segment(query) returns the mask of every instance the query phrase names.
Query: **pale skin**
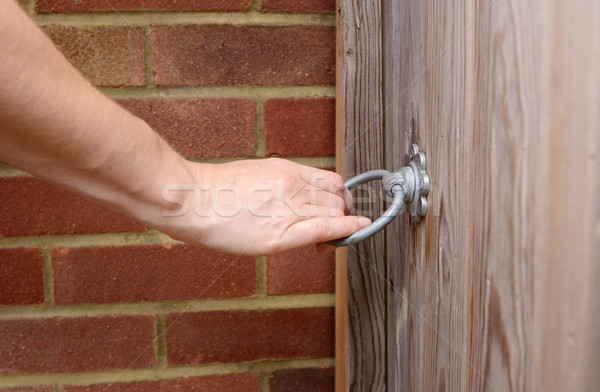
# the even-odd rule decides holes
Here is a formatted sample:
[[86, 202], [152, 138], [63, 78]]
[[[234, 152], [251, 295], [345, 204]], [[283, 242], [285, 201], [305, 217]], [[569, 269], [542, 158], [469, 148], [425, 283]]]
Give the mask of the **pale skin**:
[[14, 1], [1, 1], [0, 6], [0, 135], [0, 160], [67, 189], [108, 208], [131, 217], [178, 240], [235, 254], [268, 255], [316, 243], [320, 252], [334, 249], [322, 242], [346, 236], [371, 223], [367, 218], [347, 215], [352, 207], [352, 197], [338, 174], [278, 159], [248, 160], [222, 164], [203, 164], [187, 161], [176, 152], [142, 120], [129, 113], [99, 92], [76, 71]]

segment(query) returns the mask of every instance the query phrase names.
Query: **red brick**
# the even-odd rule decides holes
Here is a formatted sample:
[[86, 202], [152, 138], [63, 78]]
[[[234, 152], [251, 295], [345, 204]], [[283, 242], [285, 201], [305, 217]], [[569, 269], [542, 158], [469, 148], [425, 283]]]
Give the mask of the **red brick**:
[[335, 29], [331, 27], [313, 26], [245, 26], [223, 25], [174, 25], [153, 27], [155, 83], [160, 86], [177, 85], [259, 85], [279, 84], [330, 85], [335, 84]]
[[154, 331], [154, 318], [148, 315], [120, 315], [114, 316], [25, 319], [8, 319], [0, 320], [0, 353], [0, 374], [59, 372], [78, 372], [128, 368], [133, 369], [155, 366], [153, 347]]
[[79, 0], [37, 0], [37, 10], [40, 12], [51, 12], [60, 13], [90, 11], [106, 11], [121, 10], [125, 11], [148, 10], [190, 10], [227, 12], [247, 10], [251, 4], [251, 0], [221, 0], [217, 1], [211, 0], [112, 0], [87, 0], [83, 1]]
[[98, 27], [81, 27], [50, 25], [43, 28], [66, 58], [92, 83], [98, 86], [141, 86], [145, 85], [144, 56], [144, 41], [142, 29], [129, 27], [106, 26]]
[[258, 379], [256, 375], [252, 373], [233, 373], [235, 374], [212, 375], [199, 377], [195, 377], [172, 379], [153, 381], [144, 381], [124, 383], [102, 384], [87, 386], [65, 386], [64, 392], [165, 392], [186, 392], [190, 391], [197, 392], [214, 392], [218, 391], [237, 392], [249, 392], [258, 391]]
[[262, 5], [262, 11], [291, 12], [299, 13], [306, 12], [331, 12], [335, 11], [335, 0], [263, 0]]
[[67, 191], [36, 178], [30, 177], [9, 177], [0, 179], [0, 236], [6, 236], [83, 233], [118, 232], [141, 230], [145, 227], [129, 218], [128, 218], [100, 207]]
[[53, 249], [52, 254], [56, 303], [64, 304], [180, 300], [189, 300], [197, 298], [226, 298], [250, 296], [256, 292], [256, 263], [255, 258], [228, 255], [204, 248], [180, 245], [163, 244], [165, 245], [141, 245], [69, 248]]
[[6, 248], [0, 250], [0, 304], [5, 305], [19, 305], [44, 303], [43, 261], [40, 249], [36, 248]]
[[322, 97], [320, 98], [283, 99], [266, 99], [264, 109], [264, 129], [266, 140], [267, 154], [285, 156], [333, 156], [335, 152], [335, 99]]
[[266, 359], [321, 358], [334, 356], [334, 308], [300, 308], [257, 311], [238, 310], [205, 312], [174, 313], [168, 314], [169, 333], [167, 337], [169, 351], [167, 356], [169, 365], [177, 365], [199, 363], [252, 361]]
[[248, 156], [255, 155], [254, 143], [255, 139], [255, 102], [251, 99], [220, 98], [214, 99], [206, 99], [195, 98], [191, 99], [129, 99], [117, 101], [126, 109], [143, 119], [169, 142], [178, 152], [187, 157], [217, 157]]
[[267, 285], [269, 294], [284, 294], [314, 292], [329, 292], [335, 290], [335, 256], [333, 252], [323, 255], [317, 253], [314, 246], [306, 246], [289, 252], [267, 257]]
[[51, 386], [30, 386], [26, 387], [4, 388], [0, 388], [0, 392], [53, 392], [54, 390], [55, 389]]
[[289, 369], [281, 370], [274, 373], [270, 381], [270, 388], [271, 392], [295, 392], [299, 391], [312, 392], [333, 392], [335, 384], [334, 377], [334, 369], [330, 367], [326, 368], [317, 368]]

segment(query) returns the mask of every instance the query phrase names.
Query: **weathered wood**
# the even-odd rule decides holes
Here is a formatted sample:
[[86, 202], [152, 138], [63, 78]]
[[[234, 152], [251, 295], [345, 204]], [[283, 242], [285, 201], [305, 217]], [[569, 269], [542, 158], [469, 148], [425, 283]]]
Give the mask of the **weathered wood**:
[[[383, 166], [381, 59], [381, 11], [380, 0], [340, 0], [337, 22], [338, 32], [337, 61], [338, 76], [337, 89], [338, 171], [346, 178], [368, 170], [378, 169]], [[345, 358], [337, 357], [337, 390], [378, 391], [385, 389], [385, 307], [386, 291], [385, 287], [384, 238], [382, 233], [354, 247], [348, 247], [346, 261], [338, 255], [338, 276], [343, 273], [343, 278], [338, 286], [338, 306], [347, 304], [343, 312], [338, 308], [338, 336], [344, 335], [345, 342], [338, 340], [337, 353], [341, 351], [340, 344], [344, 343]], [[360, 188], [377, 191], [357, 193], [357, 210], [368, 215], [378, 215], [383, 207], [379, 195], [380, 183]]]
[[443, 2], [429, 1], [389, 1], [384, 3], [384, 88], [386, 168], [398, 168], [410, 143], [417, 142], [427, 153], [431, 178], [430, 213], [422, 224], [412, 225], [405, 214], [386, 230], [388, 277], [387, 358], [389, 391], [597, 391], [600, 375], [595, 369], [600, 360], [600, 315], [593, 301], [600, 297], [600, 211], [600, 6], [597, 1], [467, 1]]
[[[453, 2], [384, 0], [381, 14], [379, 2], [341, 0], [338, 24], [338, 163], [346, 177], [372, 168], [398, 169], [409, 144], [417, 142], [427, 154], [432, 185], [429, 216], [417, 226], [404, 214], [387, 228], [384, 247], [381, 235], [358, 247], [359, 255], [350, 247], [347, 268], [342, 251], [338, 253], [338, 324], [338, 391], [593, 391], [600, 385], [600, 315], [597, 303], [600, 293], [600, 4], [594, 0], [517, 1], [461, 0]], [[381, 137], [383, 115], [385, 135]]]
[[557, 391], [597, 391], [600, 385], [598, 366], [600, 362], [600, 309], [598, 303], [600, 293], [600, 2], [592, 0], [570, 1], [555, 1], [554, 11], [544, 32], [549, 38], [547, 62], [548, 82], [550, 86], [544, 97], [548, 104], [545, 120], [547, 125], [545, 136], [550, 138], [551, 164], [547, 173], [549, 185], [545, 187], [550, 201], [548, 249], [548, 258], [541, 269], [540, 279], [545, 283], [544, 291], [536, 293], [544, 299], [539, 327], [541, 356], [538, 360], [542, 379], [540, 390]]
[[402, 155], [412, 143], [418, 143], [428, 156], [428, 170], [433, 187], [429, 197], [430, 213], [422, 223], [413, 226], [405, 213], [387, 232], [388, 263], [390, 272], [388, 331], [388, 381], [391, 391], [463, 391], [462, 376], [467, 368], [463, 366], [465, 331], [469, 310], [465, 305], [465, 259], [470, 253], [470, 223], [473, 219], [469, 193], [470, 181], [473, 175], [472, 159], [473, 97], [464, 93], [473, 89], [472, 36], [463, 34], [473, 18], [465, 2], [444, 3], [425, 1], [389, 1], [384, 9], [385, 86], [386, 166], [397, 168], [402, 165]]

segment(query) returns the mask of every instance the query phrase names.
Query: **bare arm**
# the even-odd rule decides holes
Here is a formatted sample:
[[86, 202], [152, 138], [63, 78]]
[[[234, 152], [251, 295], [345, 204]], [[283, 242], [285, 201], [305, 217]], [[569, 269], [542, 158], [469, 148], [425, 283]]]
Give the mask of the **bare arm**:
[[248, 254], [267, 254], [345, 236], [368, 224], [368, 220], [343, 215], [351, 208], [351, 198], [340, 177], [335, 174], [281, 160], [242, 161], [219, 165], [198, 164], [184, 160], [143, 121], [127, 112], [94, 88], [73, 68], [14, 1], [2, 1], [0, 5], [0, 86], [0, 159], [10, 164], [75, 192], [104, 206], [132, 217], [181, 240], [230, 252], [244, 252]]

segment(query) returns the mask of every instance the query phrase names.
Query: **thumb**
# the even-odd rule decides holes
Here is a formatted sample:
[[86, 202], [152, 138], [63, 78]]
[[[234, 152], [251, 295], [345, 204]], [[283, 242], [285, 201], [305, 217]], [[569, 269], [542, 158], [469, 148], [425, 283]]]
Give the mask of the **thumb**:
[[294, 225], [290, 234], [297, 242], [296, 246], [301, 246], [324, 242], [348, 236], [356, 231], [361, 229], [371, 224], [370, 219], [362, 216], [345, 216], [343, 217], [317, 217], [299, 222]]

